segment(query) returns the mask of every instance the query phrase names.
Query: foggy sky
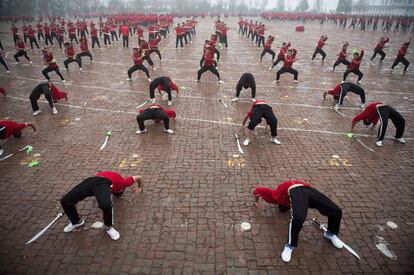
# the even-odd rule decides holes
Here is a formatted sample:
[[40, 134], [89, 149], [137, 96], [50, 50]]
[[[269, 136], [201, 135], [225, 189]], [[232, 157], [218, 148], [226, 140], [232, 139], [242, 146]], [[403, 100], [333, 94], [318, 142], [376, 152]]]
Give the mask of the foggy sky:
[[[336, 9], [338, 1], [339, 0], [324, 0], [324, 8], [326, 7], [328, 12], [332, 9]], [[285, 0], [285, 6], [291, 10], [296, 8], [296, 7], [300, 1], [301, 0]], [[275, 8], [277, 4], [277, 0], [268, 0], [269, 3], [267, 8]], [[311, 9], [314, 5], [315, 0], [308, 0], [308, 2]]]

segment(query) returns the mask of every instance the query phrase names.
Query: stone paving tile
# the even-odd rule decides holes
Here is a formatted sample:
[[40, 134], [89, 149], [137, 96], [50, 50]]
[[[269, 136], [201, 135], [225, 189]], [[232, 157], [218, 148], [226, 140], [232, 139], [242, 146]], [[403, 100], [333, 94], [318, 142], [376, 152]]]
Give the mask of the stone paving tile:
[[[284, 40], [291, 40], [298, 51], [299, 84], [294, 84], [289, 76], [283, 76], [280, 84], [274, 85], [275, 73], [268, 70], [270, 63], [268, 56], [259, 64], [260, 51], [245, 39], [237, 35], [236, 18], [226, 20], [232, 29], [229, 33], [229, 50], [223, 50], [219, 70], [225, 83], [219, 86], [214, 76], [206, 73], [199, 84], [194, 81], [203, 43], [213, 30], [211, 18], [200, 22], [194, 42], [184, 50], [175, 50], [171, 36], [161, 43], [164, 62], [154, 59], [158, 71], [150, 71], [152, 77], [168, 75], [185, 87], [172, 101], [179, 117], [172, 123], [175, 135], [165, 135], [159, 125], [148, 125], [149, 134], [136, 136], [136, 107], [148, 97], [148, 83], [142, 73], [134, 73], [132, 82], [126, 82], [126, 71], [131, 65], [130, 51], [117, 46], [103, 50], [93, 50], [95, 63], [84, 62], [84, 71], [63, 72], [68, 83], [56, 85], [69, 92], [69, 101], [58, 104], [59, 115], [51, 116], [43, 99], [40, 106], [44, 111], [40, 116], [32, 117], [28, 97], [34, 86], [43, 79], [40, 71], [43, 67], [39, 53], [31, 53], [34, 65], [13, 65], [10, 76], [0, 71], [0, 84], [9, 91], [9, 96], [0, 100], [0, 119], [9, 118], [21, 121], [33, 121], [40, 128], [37, 133], [26, 131], [21, 139], [10, 139], [3, 143], [7, 153], [28, 144], [34, 145], [41, 166], [29, 168], [24, 164], [34, 159], [33, 155], [19, 155], [0, 164], [1, 182], [0, 273], [13, 274], [297, 274], [411, 273], [414, 269], [411, 259], [414, 253], [413, 206], [413, 149], [414, 131], [409, 123], [414, 120], [412, 66], [405, 76], [397, 69], [391, 74], [388, 69], [399, 46], [409, 37], [400, 33], [390, 33], [390, 48], [383, 64], [369, 64], [368, 59], [381, 33], [345, 31], [331, 25], [306, 24], [306, 33], [294, 33], [292, 23], [266, 22], [270, 27], [269, 33], [276, 34], [275, 49]], [[335, 250], [323, 238], [317, 228], [306, 222], [290, 265], [281, 261], [280, 254], [287, 237], [288, 215], [268, 206], [264, 212], [252, 208], [251, 191], [256, 184], [271, 186], [289, 179], [301, 179], [312, 184], [341, 206], [344, 211], [340, 237], [357, 251], [362, 258], [359, 262], [348, 252]], [[346, 100], [342, 111], [348, 118], [342, 117], [330, 110], [331, 100], [322, 102], [322, 93], [341, 81], [343, 67], [334, 72], [329, 71], [341, 44], [345, 41], [368, 50], [361, 67], [365, 75], [363, 80], [368, 102], [381, 100], [399, 109], [407, 120], [406, 135], [408, 142], [404, 147], [386, 138], [384, 148], [376, 148], [374, 143], [376, 132], [357, 127], [357, 132], [366, 136], [359, 138], [376, 152], [369, 152], [356, 141], [348, 139], [344, 134], [349, 131], [351, 117], [358, 113], [358, 98], [352, 96]], [[142, 174], [145, 181], [144, 194], [137, 196], [128, 190], [122, 198], [115, 198], [115, 224], [121, 235], [120, 241], [112, 242], [104, 232], [89, 227], [102, 218], [94, 200], [87, 200], [79, 204], [79, 211], [86, 220], [86, 227], [72, 234], [64, 234], [61, 229], [68, 220], [64, 217], [36, 242], [27, 247], [23, 244], [55, 217], [59, 210], [59, 198], [73, 186], [97, 171], [108, 169], [126, 174]], [[268, 129], [258, 128], [253, 144], [244, 148], [246, 155], [235, 157], [238, 153], [234, 135], [244, 114], [251, 107], [249, 91], [242, 93], [243, 102], [231, 103], [239, 77], [245, 70], [254, 73], [258, 86], [258, 97], [271, 103], [279, 121], [280, 146], [270, 145]], [[327, 61], [322, 65], [318, 59], [311, 64], [310, 58], [317, 40], [321, 33], [328, 34]], [[386, 258], [375, 246], [382, 237], [389, 247], [396, 255], [397, 259]], [[98, 151], [107, 130], [114, 131], [105, 151]], [[253, 224], [250, 232], [239, 231], [242, 220]], [[12, 50], [11, 39], [1, 35], [6, 50]], [[394, 221], [399, 227], [393, 230], [386, 226], [387, 221]], [[60, 63], [64, 53], [54, 51]], [[414, 52], [409, 49], [408, 60], [414, 60]], [[220, 97], [229, 105], [227, 109], [218, 101]], [[394, 127], [390, 125], [388, 135], [393, 136]], [[320, 215], [310, 210], [309, 218]], [[0, 28], [5, 31], [9, 28], [4, 24]], [[334, 154], [340, 156], [339, 160], [332, 159]]]

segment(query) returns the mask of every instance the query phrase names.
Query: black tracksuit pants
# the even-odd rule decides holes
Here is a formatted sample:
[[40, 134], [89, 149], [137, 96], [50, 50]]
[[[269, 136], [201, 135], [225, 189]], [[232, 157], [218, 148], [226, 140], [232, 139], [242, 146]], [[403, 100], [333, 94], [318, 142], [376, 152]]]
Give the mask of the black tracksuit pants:
[[103, 211], [103, 215], [104, 223], [107, 227], [111, 227], [113, 224], [113, 210], [111, 194], [111, 188], [112, 182], [106, 178], [100, 177], [90, 177], [82, 182], [76, 186], [64, 196], [61, 200], [61, 205], [72, 224], [78, 224], [81, 219], [76, 208], [76, 204], [80, 201], [88, 197], [95, 196], [98, 203], [98, 207]]
[[211, 66], [202, 66], [198, 71], [197, 81], [198, 80], [200, 80], [201, 76], [204, 72], [209, 71], [216, 75], [219, 80], [220, 80], [220, 76], [218, 71], [217, 70], [215, 66], [209, 65]]
[[272, 49], [268, 48], [264, 48], [262, 52], [260, 57], [260, 61], [262, 60], [263, 56], [267, 53], [271, 54], [272, 56], [272, 61], [273, 61], [275, 57], [275, 53]]
[[30, 59], [27, 54], [27, 51], [23, 50], [19, 50], [14, 56], [14, 57], [16, 61], [16, 62], [20, 62], [19, 61], [18, 57], [23, 56], [29, 61], [30, 61]]
[[397, 111], [393, 108], [389, 106], [385, 105], [386, 106], [381, 106], [377, 108], [377, 112], [378, 112], [381, 124], [380, 124], [378, 132], [377, 141], [381, 141], [384, 139], [386, 131], [388, 124], [388, 119], [392, 119], [391, 120], [396, 128], [396, 133], [395, 138], [401, 138], [403, 135], [405, 127], [405, 120], [398, 111]]
[[171, 89], [169, 83], [169, 79], [165, 77], [158, 77], [152, 81], [149, 88], [150, 90], [150, 97], [151, 99], [155, 97], [155, 89], [160, 85], [162, 85], [167, 93], [168, 95], [168, 100], [171, 101], [172, 99]]
[[400, 62], [404, 64], [405, 68], [404, 66], [404, 71], [407, 71], [407, 69], [410, 63], [409, 62], [405, 57], [401, 57], [403, 58], [396, 58], [391, 68], [394, 69], [394, 67], [398, 65]]
[[286, 73], [286, 72], [290, 73], [294, 75], [294, 80], [297, 80], [298, 78], [298, 71], [292, 68], [291, 67], [287, 69], [284, 67], [282, 67], [282, 68], [278, 70], [276, 76], [277, 76], [276, 80], [279, 80], [280, 79], [280, 75]]
[[365, 104], [365, 94], [364, 89], [360, 86], [356, 84], [350, 82], [346, 82], [341, 84], [340, 84], [342, 88], [342, 92], [341, 93], [338, 100], [339, 104], [343, 105], [343, 100], [347, 94], [348, 92], [352, 92], [360, 96], [361, 100], [362, 103]]
[[374, 53], [370, 60], [373, 61], [373, 60], [376, 56], [378, 53], [381, 57], [381, 59], [379, 60], [383, 61], [386, 55], [384, 51], [381, 49], [374, 49]]
[[343, 64], [347, 66], [351, 63], [347, 60], [345, 59], [342, 60], [338, 59], [337, 59], [333, 66], [334, 71], [335, 69], [339, 64]]
[[144, 65], [140, 64], [136, 64], [130, 68], [127, 73], [129, 78], [131, 78], [133, 72], [138, 71], [136, 70], [140, 70], [142, 71], [146, 74], [147, 78], [150, 78], [149, 72], [147, 68]]
[[164, 127], [167, 131], [169, 128], [169, 118], [168, 116], [164, 111], [159, 108], [149, 108], [144, 111], [144, 112], [137, 115], [137, 120], [139, 127], [140, 131], [146, 130], [145, 129], [144, 121], [152, 119], [153, 120], [162, 120], [164, 124]]
[[39, 108], [37, 101], [40, 97], [41, 94], [45, 94], [44, 95], [48, 102], [51, 108], [55, 107], [54, 106], [53, 101], [48, 83], [42, 83], [38, 85], [34, 88], [34, 89], [30, 95], [30, 100], [33, 112], [34, 112], [40, 109]]
[[313, 61], [314, 59], [318, 53], [322, 55], [322, 60], [323, 62], [326, 56], [326, 54], [324, 50], [321, 49], [323, 48], [316, 48], [313, 54], [312, 59]]
[[42, 69], [42, 73], [48, 81], [49, 79], [50, 81], [50, 78], [48, 74], [50, 72], [55, 71], [57, 75], [62, 79], [60, 80], [64, 80], [64, 78], [61, 73], [59, 69], [59, 67], [53, 67], [50, 66], [46, 67], [43, 71]]
[[303, 223], [305, 222], [307, 216], [308, 208], [313, 208], [318, 210], [323, 215], [328, 217], [328, 231], [338, 236], [342, 216], [342, 212], [340, 208], [326, 196], [317, 190], [311, 187], [300, 186], [291, 189], [289, 194], [291, 205], [291, 220], [289, 225], [288, 240], [288, 245], [295, 247], [297, 246], [299, 233], [303, 227]]
[[273, 112], [272, 107], [266, 104], [257, 104], [253, 109], [249, 124], [248, 124], [247, 128], [253, 131], [257, 125], [261, 123], [263, 118], [265, 119], [271, 130], [271, 136], [276, 138], [277, 134], [277, 124], [278, 122], [276, 117]]
[[360, 81], [363, 77], [363, 73], [358, 69], [360, 68], [356, 68], [351, 71], [347, 69], [346, 70], [344, 73], [343, 77], [343, 81], [345, 81], [347, 77], [351, 72], [357, 75], [358, 75], [358, 81]]

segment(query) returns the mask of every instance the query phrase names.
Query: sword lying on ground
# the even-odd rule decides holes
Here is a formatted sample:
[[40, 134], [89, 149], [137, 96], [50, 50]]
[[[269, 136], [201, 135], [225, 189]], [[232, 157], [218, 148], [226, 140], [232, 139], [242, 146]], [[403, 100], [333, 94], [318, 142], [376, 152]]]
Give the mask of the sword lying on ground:
[[223, 104], [225, 108], [228, 108], [227, 104], [223, 101], [224, 100], [220, 98], [219, 101]]
[[25, 245], [27, 245], [35, 241], [36, 240], [46, 232], [57, 220], [63, 216], [63, 214], [62, 213], [58, 213], [58, 214], [51, 223], [50, 223], [43, 229], [35, 235], [35, 236], [25, 243]]
[[99, 150], [103, 150], [106, 146], [109, 138], [112, 134], [112, 133], [111, 131], [107, 131], [105, 135], [106, 135], [105, 141], [104, 142], [100, 148]]
[[15, 155], [24, 151], [26, 151], [28, 154], [32, 152], [33, 151], [33, 147], [29, 145], [26, 146], [22, 148], [18, 151], [14, 153], [8, 155], [0, 159], [0, 161], [3, 161], [13, 156], [14, 155]]
[[238, 134], [235, 134], [235, 136], [237, 143], [239, 152], [244, 155], [244, 152], [240, 144], [239, 138]]
[[150, 102], [150, 100], [148, 99], [146, 100], [138, 106], [135, 108], [140, 108]]
[[[343, 246], [352, 254], [359, 259], [360, 259], [360, 256], [350, 247], [341, 240], [338, 237], [338, 240], [342, 242]], [[312, 221], [314, 224], [324, 231], [327, 232], [327, 227], [326, 229], [325, 225], [321, 224], [320, 223], [316, 218], [313, 218]]]

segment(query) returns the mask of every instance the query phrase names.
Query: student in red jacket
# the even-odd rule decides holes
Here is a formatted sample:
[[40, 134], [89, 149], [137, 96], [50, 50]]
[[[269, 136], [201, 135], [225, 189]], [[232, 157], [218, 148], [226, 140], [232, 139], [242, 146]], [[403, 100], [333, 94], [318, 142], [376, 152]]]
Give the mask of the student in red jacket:
[[262, 59], [265, 54], [268, 53], [272, 55], [272, 62], [274, 62], [275, 54], [275, 53], [271, 48], [273, 42], [275, 37], [271, 35], [269, 35], [267, 40], [265, 44], [264, 43], [264, 48], [261, 54], [259, 62], [262, 62]]
[[59, 48], [61, 51], [62, 47], [62, 44], [64, 44], [64, 29], [62, 29], [62, 28], [58, 26], [56, 29], [56, 34], [57, 40], [59, 44]]
[[155, 104], [151, 104], [148, 108], [139, 110], [139, 114], [137, 116], [137, 121], [139, 126], [139, 130], [136, 131], [136, 135], [137, 134], [147, 133], [147, 129], [145, 127], [144, 122], [147, 120], [153, 120], [156, 122], [158, 122], [162, 120], [164, 124], [164, 132], [171, 134], [175, 132], [173, 130], [169, 128], [169, 118], [173, 118], [177, 117], [175, 111], [169, 109], [165, 109], [159, 105]]
[[201, 77], [204, 72], [209, 71], [216, 75], [219, 81], [219, 84], [222, 84], [223, 82], [220, 78], [220, 77], [219, 73], [214, 65], [214, 53], [209, 47], [205, 49], [204, 59], [203, 66], [198, 70], [197, 77], [196, 81], [199, 82]]
[[364, 89], [360, 86], [356, 84], [349, 82], [343, 82], [339, 84], [334, 88], [323, 94], [323, 99], [325, 100], [326, 99], [326, 95], [329, 94], [333, 96], [335, 101], [336, 101], [336, 104], [334, 108], [335, 110], [339, 110], [340, 106], [343, 104], [343, 100], [347, 94], [348, 92], [352, 92], [360, 96], [361, 100], [361, 104], [360, 107], [363, 108], [365, 107], [365, 93]]
[[151, 55], [151, 53], [156, 53], [158, 55], [161, 62], [163, 61], [162, 58], [161, 54], [158, 48], [158, 45], [161, 40], [161, 38], [159, 35], [153, 39], [148, 42], [149, 47], [148, 55]]
[[382, 37], [377, 45], [374, 50], [374, 53], [370, 60], [372, 62], [374, 58], [375, 58], [377, 54], [380, 54], [381, 56], [380, 62], [382, 62], [384, 59], [386, 55], [384, 51], [383, 50], [385, 47], [385, 45], [388, 41], [389, 43], [389, 38]]
[[112, 195], [121, 196], [126, 187], [132, 186], [135, 183], [137, 183], [136, 193], [140, 193], [143, 187], [141, 176], [132, 176], [124, 178], [117, 173], [109, 171], [104, 171], [96, 174], [94, 177], [90, 177], [86, 179], [72, 189], [66, 195], [62, 197], [61, 202], [62, 207], [71, 222], [64, 228], [64, 232], [68, 233], [85, 224], [85, 220], [81, 219], [76, 208], [77, 203], [88, 197], [94, 196], [98, 203], [98, 207], [102, 210], [104, 223], [108, 235], [114, 240], [118, 240], [120, 236], [119, 232], [112, 227], [114, 222], [113, 215]]
[[351, 63], [345, 58], [347, 58], [347, 54], [346, 52], [349, 45], [347, 41], [345, 44], [343, 44], [342, 48], [339, 53], [338, 56], [338, 58], [334, 64], [333, 67], [332, 71], [334, 71], [336, 67], [340, 64], [343, 64], [347, 66]]
[[288, 50], [291, 45], [291, 43], [289, 42], [284, 42], [283, 41], [282, 46], [280, 49], [276, 60], [270, 68], [269, 66], [269, 70], [272, 70], [280, 61], [284, 61], [285, 56]]
[[64, 43], [65, 50], [65, 54], [67, 58], [68, 59], [64, 60], [64, 65], [67, 71], [69, 69], [68, 65], [73, 62], [75, 62], [78, 64], [79, 68], [79, 70], [82, 70], [81, 65], [81, 64], [77, 58], [75, 58], [75, 51], [72, 43], [70, 42], [68, 42]]
[[294, 75], [294, 82], [297, 83], [298, 81], [298, 71], [292, 68], [293, 63], [296, 61], [296, 56], [297, 52], [296, 49], [289, 49], [286, 54], [284, 58], [284, 63], [282, 68], [277, 71], [276, 83], [280, 81], [280, 75], [286, 73], [286, 72], [290, 73]]
[[339, 233], [342, 216], [342, 211], [333, 201], [310, 185], [298, 180], [293, 180], [280, 183], [274, 190], [266, 187], [258, 187], [252, 192], [255, 199], [255, 206], [260, 209], [265, 209], [260, 203], [260, 198], [270, 204], [278, 204], [281, 211], [286, 211], [291, 209], [291, 215], [288, 232], [288, 240], [281, 255], [283, 262], [290, 262], [293, 250], [297, 247], [299, 234], [306, 219], [309, 208], [313, 208], [319, 211], [324, 216], [328, 216], [328, 231], [324, 233], [324, 237], [332, 242], [335, 247], [339, 249], [343, 249], [343, 242], [336, 237]]
[[91, 53], [90, 52], [88, 48], [88, 42], [86, 36], [84, 36], [80, 38], [80, 48], [81, 52], [76, 55], [76, 59], [78, 60], [78, 63], [81, 68], [82, 64], [82, 59], [80, 59], [84, 56], [88, 56], [89, 57], [91, 62], [93, 62], [93, 58]]
[[13, 35], [14, 44], [16, 44], [16, 41], [18, 37], [19, 39], [19, 35], [18, 33], [19, 29], [18, 26], [17, 28], [13, 22], [12, 25], [11, 29], [10, 29]]
[[33, 44], [35, 44], [38, 50], [39, 48], [40, 50], [38, 43], [38, 42], [35, 35], [36, 35], [36, 33], [34, 29], [30, 24], [28, 27], [28, 33], [27, 35], [29, 39], [30, 45], [33, 52]]
[[56, 58], [55, 60], [51, 51], [49, 51], [46, 47], [42, 49], [43, 59], [44, 63], [48, 66], [43, 70], [42, 69], [42, 73], [48, 81], [50, 81], [50, 77], [49, 77], [48, 73], [52, 71], [55, 71], [58, 76], [60, 77], [62, 82], [64, 83], [65, 81], [59, 69], [59, 67], [56, 62]]
[[176, 37], [176, 48], [178, 48], [178, 45], [179, 41], [182, 49], [184, 47], [183, 42], [183, 36], [185, 35], [185, 31], [183, 27], [181, 27], [180, 23], [178, 23], [176, 29], [175, 27]]
[[140, 70], [144, 72], [145, 73], [147, 77], [149, 82], [151, 82], [151, 80], [148, 69], [143, 65], [144, 58], [143, 57], [142, 51], [137, 48], [133, 48], [133, 53], [132, 58], [134, 62], [134, 65], [128, 70], [127, 75], [128, 73], [128, 77], [127, 81], [131, 81], [132, 73], [136, 71], [136, 70]]
[[47, 47], [49, 42], [53, 47], [53, 43], [50, 31], [50, 28], [47, 23], [44, 23], [44, 27], [43, 27], [45, 35], [45, 43]]
[[380, 102], [375, 102], [368, 105], [364, 111], [353, 118], [352, 122], [351, 131], [353, 131], [354, 127], [359, 121], [363, 121], [364, 124], [368, 126], [372, 124], [374, 129], [379, 120], [381, 124], [379, 128], [377, 138], [376, 145], [382, 147], [388, 123], [388, 119], [391, 119], [396, 129], [396, 134], [394, 139], [400, 143], [405, 144], [406, 142], [402, 137], [404, 132], [405, 126], [405, 120], [398, 111], [391, 107]]
[[357, 83], [360, 84], [363, 74], [359, 69], [362, 59], [364, 55], [364, 49], [363, 51], [361, 48], [360, 53], [357, 51], [353, 54], [353, 58], [351, 62], [348, 66], [343, 76], [343, 81], [346, 81], [346, 79], [349, 73], [351, 73], [351, 72], [359, 76], [358, 77]]
[[95, 29], [95, 25], [92, 25], [91, 28], [91, 37], [92, 49], [94, 49], [96, 43], [99, 49], [100, 47], [101, 49], [100, 43], [98, 37], [98, 32], [96, 28]]
[[411, 37], [410, 40], [402, 45], [402, 46], [399, 50], [396, 58], [391, 68], [392, 71], [396, 65], [397, 66], [400, 62], [404, 64], [404, 72], [406, 72], [408, 67], [410, 63], [409, 62], [405, 57], [406, 54], [411, 40]]
[[312, 57], [312, 60], [314, 60], [314, 59], [318, 53], [322, 55], [322, 61], [323, 63], [326, 56], [326, 55], [325, 51], [322, 49], [325, 45], [328, 38], [326, 35], [322, 35], [319, 41], [318, 42], [315, 50]]
[[28, 57], [27, 52], [25, 47], [25, 43], [22, 41], [20, 37], [19, 36], [16, 40], [16, 45], [15, 47], [17, 51], [15, 55], [14, 56], [15, 59], [17, 64], [19, 64], [19, 60], [18, 57], [23, 56], [28, 60], [31, 65], [32, 63], [32, 62], [30, 58]]
[[4, 56], [4, 51], [0, 50], [0, 64], [1, 64], [5, 67], [6, 71], [7, 74], [11, 73], [10, 72], [9, 68]]
[[104, 35], [104, 45], [107, 46], [108, 44], [111, 45], [110, 36], [110, 28], [109, 23], [105, 23], [104, 27], [102, 28], [102, 32]]
[[41, 95], [42, 94], [44, 95], [52, 109], [52, 114], [57, 114], [58, 112], [54, 104], [55, 103], [59, 100], [65, 98], [67, 101], [67, 93], [65, 92], [60, 91], [54, 84], [50, 83], [41, 83], [35, 87], [31, 93], [29, 98], [30, 100], [33, 112], [33, 116], [35, 116], [41, 113], [37, 102]]
[[[8, 138], [13, 135], [16, 139], [17, 138], [21, 137], [22, 133], [21, 131], [25, 128], [27, 127], [31, 127], [35, 132], [36, 130], [35, 126], [31, 123], [18, 123], [13, 121], [3, 120], [4, 121], [0, 121], [0, 139], [4, 140]], [[1, 148], [1, 145], [0, 147], [0, 156], [4, 153], [4, 149]]]
[[168, 95], [168, 105], [172, 105], [172, 95], [171, 93], [172, 87], [171, 87], [173, 83], [170, 77], [162, 76], [157, 78], [156, 78], [151, 82], [149, 87], [150, 91], [150, 99], [152, 103], [155, 103], [155, 89], [158, 89], [166, 91]]
[[124, 49], [125, 47], [128, 48], [129, 46], [129, 29], [128, 25], [124, 23], [120, 28], [120, 31], [122, 35], [123, 45]]
[[271, 142], [280, 145], [281, 143], [277, 138], [277, 124], [278, 122], [276, 117], [273, 112], [272, 107], [262, 100], [256, 100], [253, 104], [251, 108], [246, 114], [242, 122], [242, 125], [244, 128], [248, 119], [249, 121], [247, 128], [249, 131], [248, 137], [244, 140], [243, 145], [247, 146], [252, 139], [253, 135], [253, 131], [257, 125], [261, 123], [263, 118], [265, 119], [270, 128], [271, 132]]
[[72, 43], [74, 39], [77, 45], [78, 44], [79, 44], [76, 34], [76, 27], [72, 24], [68, 24], [68, 28], [69, 38], [71, 43]]

